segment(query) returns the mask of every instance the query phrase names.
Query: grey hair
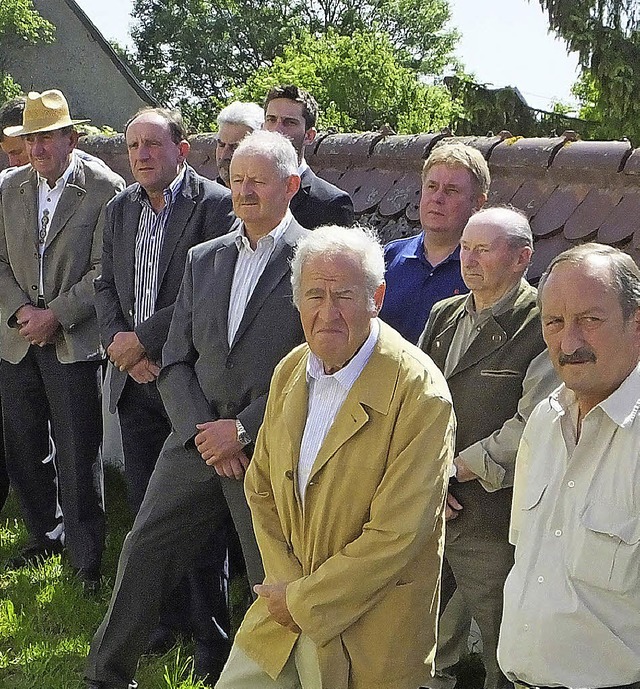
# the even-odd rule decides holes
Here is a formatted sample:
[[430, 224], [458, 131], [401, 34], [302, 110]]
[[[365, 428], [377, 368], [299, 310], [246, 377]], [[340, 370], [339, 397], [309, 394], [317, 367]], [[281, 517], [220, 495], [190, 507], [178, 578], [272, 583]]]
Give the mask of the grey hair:
[[321, 256], [329, 258], [340, 256], [348, 256], [356, 259], [364, 274], [367, 296], [371, 306], [375, 308], [374, 295], [379, 286], [384, 283], [385, 267], [383, 249], [377, 234], [371, 229], [359, 226], [345, 227], [334, 225], [328, 225], [317, 228], [302, 239], [298, 244], [291, 262], [291, 280], [293, 291], [293, 301], [298, 310], [300, 305], [301, 275], [304, 264], [316, 256]]
[[529, 221], [526, 215], [521, 210], [509, 205], [503, 205], [480, 209], [471, 216], [469, 222], [486, 222], [499, 227], [503, 230], [506, 239], [511, 247], [515, 249], [527, 247], [533, 249], [533, 236]]
[[232, 162], [235, 158], [242, 155], [252, 155], [263, 156], [273, 161], [278, 172], [283, 179], [298, 174], [298, 160], [296, 151], [290, 141], [280, 133], [263, 130], [256, 130], [241, 140], [233, 155]]
[[538, 292], [538, 303], [541, 307], [541, 297], [548, 278], [556, 266], [562, 263], [569, 263], [580, 267], [592, 257], [603, 257], [608, 260], [611, 270], [611, 286], [615, 291], [618, 297], [624, 320], [629, 321], [640, 307], [640, 269], [631, 256], [620, 250], [611, 246], [591, 242], [572, 247], [558, 255], [553, 259], [539, 281]]
[[227, 124], [234, 125], [241, 125], [247, 127], [253, 131], [261, 129], [264, 122], [264, 111], [258, 104], [250, 102], [245, 102], [235, 101], [230, 104], [221, 110], [217, 117], [217, 123], [219, 128], [223, 125]]
[[477, 148], [458, 142], [444, 143], [436, 147], [425, 162], [422, 171], [422, 181], [424, 181], [428, 172], [434, 165], [441, 164], [450, 167], [461, 167], [469, 171], [476, 186], [478, 194], [487, 194], [490, 186], [490, 174], [487, 162]]

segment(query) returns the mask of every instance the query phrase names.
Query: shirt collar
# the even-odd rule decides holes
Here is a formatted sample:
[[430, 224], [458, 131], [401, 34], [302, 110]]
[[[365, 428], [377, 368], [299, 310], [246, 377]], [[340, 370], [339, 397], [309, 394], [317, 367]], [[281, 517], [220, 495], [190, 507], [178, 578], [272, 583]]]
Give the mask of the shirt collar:
[[[640, 364], [638, 364], [629, 375], [611, 395], [594, 407], [601, 408], [614, 423], [621, 427], [626, 427], [633, 423], [640, 410]], [[562, 384], [550, 397], [550, 404], [555, 411], [566, 414], [576, 402], [575, 393]], [[592, 409], [587, 416], [593, 411]]]
[[518, 292], [523, 286], [524, 277], [509, 290], [495, 303], [491, 306], [479, 312], [476, 311], [472, 292], [469, 293], [465, 301], [465, 308], [466, 312], [473, 316], [479, 316], [486, 313], [495, 317], [509, 311], [514, 307]]
[[53, 188], [48, 186], [48, 180], [37, 172], [38, 186], [46, 185], [46, 189], [49, 190], [57, 187], [62, 180], [62, 187], [66, 186], [67, 183], [71, 175], [75, 168], [76, 160], [74, 151], [72, 151], [70, 155], [70, 162], [60, 177], [56, 181]]
[[349, 390], [363, 370], [371, 355], [379, 337], [379, 322], [377, 318], [371, 321], [370, 333], [364, 343], [355, 355], [343, 368], [332, 374], [326, 374], [324, 371], [324, 365], [320, 358], [316, 356], [313, 352], [310, 352], [307, 363], [307, 381], [332, 378], [341, 385], [344, 389]]
[[[421, 260], [431, 265], [424, 253], [424, 230], [421, 233], [412, 237], [410, 241], [406, 243], [404, 250], [400, 254], [405, 258], [412, 258]], [[458, 244], [453, 251], [442, 261], [437, 265], [439, 266], [451, 261], [459, 261], [460, 247]]]
[[[277, 226], [266, 235], [262, 237], [258, 240], [257, 244], [265, 243], [263, 240], [270, 242], [275, 246], [287, 229], [293, 218], [291, 211], [288, 208], [283, 218]], [[243, 222], [234, 240], [239, 251], [243, 246], [250, 251], [254, 251], [250, 248], [250, 243], [245, 231], [244, 223]]]
[[307, 162], [303, 156], [303, 158], [301, 162], [298, 167], [298, 175], [301, 176], [308, 168], [309, 170], [309, 166]]

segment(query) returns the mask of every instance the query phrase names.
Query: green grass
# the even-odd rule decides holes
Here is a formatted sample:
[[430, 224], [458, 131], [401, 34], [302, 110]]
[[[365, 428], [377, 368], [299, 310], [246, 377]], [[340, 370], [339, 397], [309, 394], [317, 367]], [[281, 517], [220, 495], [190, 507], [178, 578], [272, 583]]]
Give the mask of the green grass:
[[[106, 493], [108, 532], [103, 568], [103, 586], [100, 595], [93, 600], [85, 597], [66, 564], [58, 556], [50, 558], [44, 564], [7, 572], [2, 569], [4, 562], [17, 553], [26, 540], [26, 533], [15, 502], [11, 496], [0, 517], [0, 689], [80, 689], [84, 687], [83, 670], [91, 639], [107, 608], [122, 542], [130, 526], [130, 516], [126, 505], [123, 479], [118, 472], [111, 470], [106, 475]], [[143, 657], [136, 678], [143, 689], [203, 689], [205, 685], [191, 680], [192, 646], [176, 647], [162, 657]], [[456, 670], [459, 689], [481, 689], [483, 672], [478, 656], [474, 654], [462, 660]], [[237, 579], [232, 582], [231, 594], [234, 628], [238, 625], [248, 593], [246, 579]]]
[[[103, 569], [104, 576], [101, 594], [95, 599], [86, 598], [67, 565], [58, 557], [51, 558], [41, 565], [10, 571], [0, 570], [0, 688], [5, 689], [80, 689], [84, 687], [83, 670], [91, 639], [107, 608], [121, 544], [130, 525], [130, 518], [124, 497], [125, 491], [122, 479], [116, 471], [108, 471], [106, 484], [107, 496], [108, 537]], [[192, 648], [187, 645], [175, 648], [162, 657], [145, 657], [141, 662], [136, 678], [144, 689], [202, 689], [205, 685], [191, 680]], [[26, 532], [19, 518], [16, 505], [11, 496], [1, 515], [0, 530], [0, 567], [26, 542]]]

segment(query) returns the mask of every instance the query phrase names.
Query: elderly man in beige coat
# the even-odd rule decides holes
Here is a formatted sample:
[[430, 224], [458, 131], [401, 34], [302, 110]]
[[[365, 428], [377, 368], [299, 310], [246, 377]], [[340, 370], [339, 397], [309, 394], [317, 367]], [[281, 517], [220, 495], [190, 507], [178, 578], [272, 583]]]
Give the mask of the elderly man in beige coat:
[[442, 551], [445, 478], [452, 460], [454, 425], [451, 401], [445, 380], [429, 358], [376, 318], [384, 296], [384, 264], [382, 250], [376, 239], [360, 228], [320, 228], [300, 242], [292, 266], [293, 292], [307, 342], [282, 360], [273, 377], [264, 422], [244, 484], [266, 573], [265, 584], [254, 587], [259, 597], [245, 617], [217, 689], [414, 689], [428, 676], [433, 661]]
[[[94, 592], [98, 588], [104, 537], [104, 515], [95, 474], [102, 427], [98, 371], [103, 358], [94, 303], [93, 279], [99, 274], [102, 245], [102, 223], [106, 204], [124, 185], [123, 180], [104, 165], [82, 159], [73, 152], [78, 138], [64, 95], [56, 89], [27, 95], [22, 125], [4, 128], [4, 135], [23, 137], [31, 165], [9, 172], [0, 186], [0, 380], [8, 471], [30, 535], [26, 548], [8, 564], [13, 568], [62, 550], [62, 528], [56, 508], [56, 485], [62, 507], [67, 558], [85, 587]], [[41, 463], [49, 448], [49, 422], [56, 447], [55, 475], [51, 464]]]

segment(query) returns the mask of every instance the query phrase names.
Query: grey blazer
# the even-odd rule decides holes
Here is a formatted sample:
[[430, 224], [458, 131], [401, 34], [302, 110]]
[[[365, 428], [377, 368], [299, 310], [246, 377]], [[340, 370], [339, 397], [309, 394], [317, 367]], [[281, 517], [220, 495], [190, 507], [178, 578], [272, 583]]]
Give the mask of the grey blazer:
[[295, 243], [308, 232], [293, 220], [270, 259], [253, 292], [231, 347], [228, 343], [227, 319], [233, 275], [238, 253], [235, 242], [236, 232], [195, 247], [189, 251], [184, 277], [176, 303], [167, 341], [163, 350], [162, 365], [158, 386], [174, 430], [167, 445], [178, 443], [187, 446], [196, 434], [196, 424], [221, 418], [239, 418], [254, 441], [263, 418], [270, 381], [275, 367], [283, 356], [304, 340], [299, 314], [293, 304], [289, 263]]
[[[235, 220], [232, 208], [230, 192], [220, 185], [197, 174], [191, 167], [187, 166], [184, 183], [176, 198], [167, 222], [158, 268], [158, 290], [154, 314], [135, 328], [135, 332], [152, 360], [160, 361], [163, 346], [167, 338], [175, 301], [183, 277], [187, 252], [193, 246], [227, 233]], [[142, 207], [138, 196], [140, 187], [137, 183], [128, 187], [108, 204], [105, 222], [102, 265], [102, 272], [95, 282], [97, 310], [102, 340], [106, 349], [117, 332], [134, 330], [134, 302], [135, 241]], [[127, 379], [127, 373], [114, 368], [111, 378], [110, 397], [110, 409], [114, 412]]]
[[[62, 324], [55, 343], [58, 360], [64, 363], [90, 360], [102, 357], [95, 307], [93, 281], [100, 272], [103, 219], [107, 202], [124, 187], [124, 180], [105, 166], [74, 156], [75, 167], [62, 193], [48, 232], [44, 256], [44, 300]], [[29, 165], [10, 172], [0, 186], [0, 314], [0, 358], [16, 364], [26, 355], [30, 345], [17, 331], [15, 313], [23, 304], [37, 304], [39, 273], [38, 246], [38, 201], [37, 174]]]

